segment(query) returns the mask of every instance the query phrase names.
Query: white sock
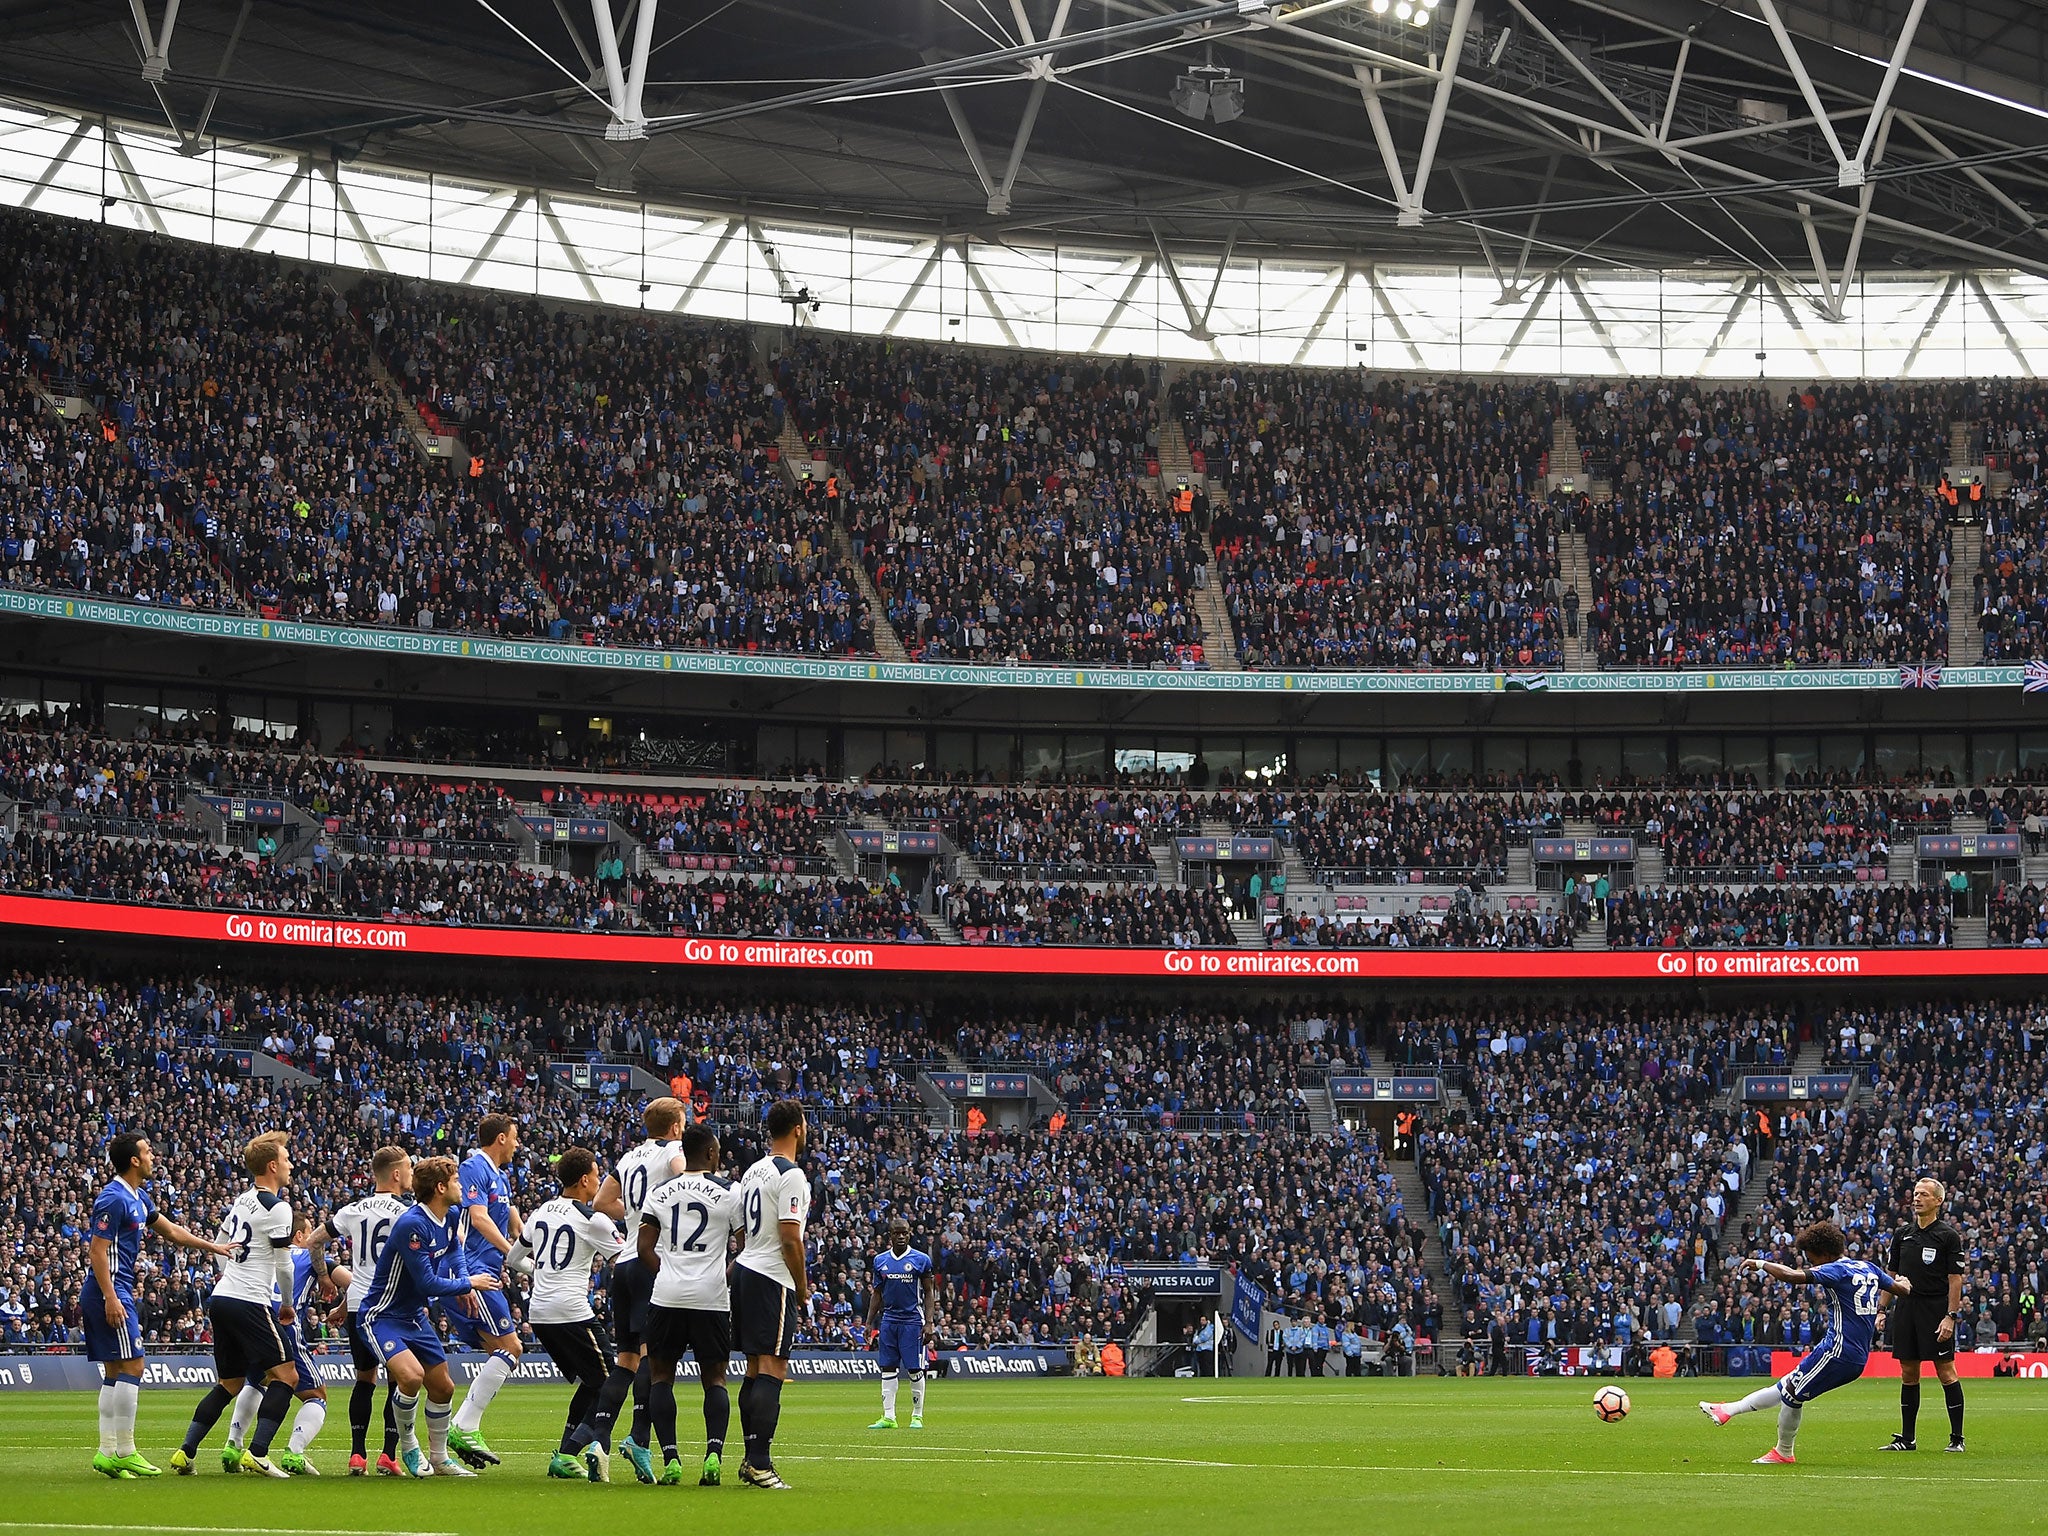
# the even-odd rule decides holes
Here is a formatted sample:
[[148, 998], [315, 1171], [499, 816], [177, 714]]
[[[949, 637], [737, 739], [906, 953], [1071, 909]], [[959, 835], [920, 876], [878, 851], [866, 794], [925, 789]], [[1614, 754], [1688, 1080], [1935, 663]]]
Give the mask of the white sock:
[[401, 1451], [417, 1447], [416, 1416], [419, 1400], [417, 1396], [410, 1396], [394, 1391], [392, 1398], [393, 1411]]
[[881, 1391], [884, 1418], [893, 1419], [896, 1415], [896, 1407], [898, 1388], [898, 1374], [892, 1371], [883, 1373]]
[[437, 1467], [449, 1459], [448, 1442], [451, 1416], [451, 1403], [438, 1403], [428, 1400], [425, 1410], [428, 1432], [428, 1453], [430, 1461]]
[[301, 1402], [290, 1434], [289, 1449], [293, 1454], [302, 1454], [323, 1427], [327, 1411], [326, 1403], [322, 1400], [314, 1399]]
[[1741, 1414], [1777, 1408], [1783, 1404], [1783, 1398], [1778, 1385], [1774, 1383], [1739, 1400], [1724, 1405], [1730, 1414]]
[[135, 1453], [135, 1427], [139, 1411], [140, 1389], [139, 1379], [132, 1377], [117, 1377], [110, 1391], [113, 1402], [114, 1455], [127, 1456]]
[[120, 1454], [116, 1448], [118, 1437], [118, 1406], [115, 1383], [110, 1381], [102, 1384], [98, 1399], [99, 1437], [99, 1450], [102, 1455], [113, 1456]]
[[1782, 1456], [1793, 1457], [1794, 1447], [1803, 1412], [1802, 1405], [1786, 1402], [1780, 1407], [1777, 1449]]
[[912, 1404], [912, 1417], [921, 1419], [923, 1415], [926, 1389], [926, 1374], [921, 1370], [911, 1374]]
[[475, 1433], [480, 1429], [481, 1419], [500, 1386], [509, 1379], [517, 1363], [509, 1353], [495, 1351], [483, 1364], [470, 1387], [454, 1420], [454, 1426], [466, 1433]]
[[263, 1384], [252, 1379], [246, 1382], [235, 1400], [228, 1435], [228, 1444], [237, 1450], [245, 1446], [249, 1429], [258, 1417], [264, 1393]]

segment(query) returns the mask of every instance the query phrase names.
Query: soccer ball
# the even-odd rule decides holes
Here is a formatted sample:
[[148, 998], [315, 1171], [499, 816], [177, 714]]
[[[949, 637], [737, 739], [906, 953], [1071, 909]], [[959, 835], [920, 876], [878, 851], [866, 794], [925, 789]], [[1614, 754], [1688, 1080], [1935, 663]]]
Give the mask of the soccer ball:
[[1594, 1397], [1594, 1406], [1597, 1417], [1604, 1423], [1617, 1423], [1628, 1415], [1631, 1406], [1629, 1397], [1625, 1390], [1616, 1385], [1606, 1385], [1597, 1390]]

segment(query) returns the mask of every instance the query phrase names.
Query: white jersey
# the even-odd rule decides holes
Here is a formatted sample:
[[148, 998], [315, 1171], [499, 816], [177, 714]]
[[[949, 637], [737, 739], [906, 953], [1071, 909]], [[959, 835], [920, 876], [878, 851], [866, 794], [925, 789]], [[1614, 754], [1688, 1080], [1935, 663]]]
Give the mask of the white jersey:
[[623, 1219], [629, 1241], [634, 1241], [642, 1216], [655, 1193], [678, 1175], [671, 1171], [671, 1164], [681, 1157], [680, 1140], [647, 1140], [632, 1148], [620, 1158], [614, 1172], [623, 1194]]
[[232, 1253], [216, 1260], [221, 1275], [212, 1294], [272, 1306], [280, 1290], [289, 1297], [293, 1289], [291, 1250], [293, 1219], [290, 1205], [280, 1194], [252, 1187], [239, 1196], [224, 1215], [215, 1240], [232, 1246]]
[[346, 1305], [351, 1315], [358, 1311], [367, 1298], [374, 1275], [393, 1224], [409, 1207], [409, 1202], [393, 1193], [373, 1193], [331, 1214], [327, 1221], [328, 1230], [348, 1242], [351, 1279], [346, 1295]]
[[738, 1189], [743, 1207], [745, 1245], [736, 1262], [793, 1290], [796, 1282], [784, 1260], [781, 1247], [780, 1224], [786, 1220], [798, 1223], [800, 1241], [808, 1216], [811, 1197], [809, 1181], [796, 1163], [772, 1154], [760, 1159], [747, 1170]]
[[684, 1173], [662, 1187], [650, 1202], [641, 1222], [657, 1227], [655, 1248], [661, 1262], [651, 1292], [651, 1303], [665, 1307], [725, 1311], [731, 1305], [727, 1278], [729, 1235], [743, 1227], [741, 1196], [726, 1180], [700, 1170]]
[[532, 1275], [527, 1311], [528, 1321], [536, 1324], [584, 1322], [595, 1316], [590, 1299], [593, 1271], [597, 1264], [617, 1257], [624, 1245], [612, 1221], [578, 1202], [560, 1196], [547, 1202], [529, 1218], [508, 1256], [507, 1265]]

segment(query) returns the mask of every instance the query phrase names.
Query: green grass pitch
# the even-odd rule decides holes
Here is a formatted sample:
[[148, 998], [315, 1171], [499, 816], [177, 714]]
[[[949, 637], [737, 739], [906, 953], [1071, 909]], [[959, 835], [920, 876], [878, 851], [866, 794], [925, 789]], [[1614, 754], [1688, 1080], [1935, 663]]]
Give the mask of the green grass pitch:
[[[347, 1479], [346, 1394], [336, 1394], [313, 1457], [325, 1476], [288, 1483], [225, 1476], [210, 1453], [194, 1478], [111, 1484], [88, 1470], [97, 1424], [87, 1395], [19, 1395], [0, 1400], [0, 1532], [321, 1533], [326, 1536], [630, 1535], [652, 1518], [659, 1529], [794, 1533], [921, 1531], [1243, 1533], [1247, 1536], [1373, 1531], [1521, 1533], [1740, 1532], [1760, 1525], [1820, 1531], [2002, 1532], [2048, 1528], [2048, 1385], [2034, 1381], [1970, 1383], [1970, 1452], [1949, 1457], [1938, 1390], [1921, 1412], [1922, 1451], [1909, 1458], [1876, 1452], [1896, 1426], [1897, 1384], [1872, 1380], [1830, 1395], [1807, 1412], [1796, 1469], [1749, 1466], [1774, 1439], [1775, 1416], [1753, 1415], [1717, 1429], [1695, 1409], [1699, 1396], [1731, 1394], [1737, 1382], [1629, 1382], [1635, 1412], [1621, 1425], [1600, 1424], [1590, 1408], [1594, 1382], [1424, 1381], [1062, 1381], [935, 1383], [924, 1431], [868, 1432], [880, 1406], [873, 1386], [797, 1382], [785, 1394], [776, 1461], [796, 1491], [779, 1495], [743, 1488], [642, 1488], [618, 1460], [613, 1486], [550, 1482], [542, 1474], [567, 1393], [528, 1385], [505, 1390], [485, 1426], [506, 1464], [469, 1483]], [[146, 1392], [139, 1444], [165, 1465], [192, 1405], [185, 1392]]]

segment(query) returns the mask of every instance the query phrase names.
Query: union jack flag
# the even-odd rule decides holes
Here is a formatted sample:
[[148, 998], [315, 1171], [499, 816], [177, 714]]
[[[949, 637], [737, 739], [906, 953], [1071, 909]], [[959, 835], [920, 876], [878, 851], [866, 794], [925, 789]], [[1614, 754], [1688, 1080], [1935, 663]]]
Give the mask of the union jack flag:
[[2023, 670], [2022, 689], [2027, 693], [2048, 692], [2048, 661], [2032, 660], [2026, 663]]
[[1904, 665], [1900, 668], [1899, 685], [1903, 688], [1917, 688], [1938, 689], [1942, 684], [1943, 667], [1935, 664]]

